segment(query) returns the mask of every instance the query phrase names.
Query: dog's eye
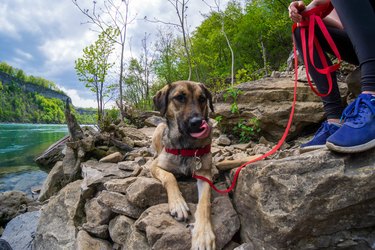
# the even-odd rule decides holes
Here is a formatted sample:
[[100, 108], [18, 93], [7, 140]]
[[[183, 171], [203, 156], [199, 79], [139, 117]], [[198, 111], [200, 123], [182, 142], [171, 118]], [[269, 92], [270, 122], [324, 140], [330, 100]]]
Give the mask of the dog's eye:
[[201, 95], [198, 99], [199, 102], [202, 103], [206, 102], [207, 98], [206, 100], [206, 97], [202, 96]]
[[176, 96], [173, 98], [180, 102], [184, 102], [186, 98], [185, 95], [186, 94], [180, 94]]

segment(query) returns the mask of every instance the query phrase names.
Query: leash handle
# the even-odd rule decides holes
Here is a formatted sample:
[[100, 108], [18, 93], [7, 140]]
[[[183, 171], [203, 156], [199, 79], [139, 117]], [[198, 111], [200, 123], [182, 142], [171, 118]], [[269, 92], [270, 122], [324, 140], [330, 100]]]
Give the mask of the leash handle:
[[[292, 28], [293, 35], [296, 28], [299, 27], [301, 34], [302, 49], [303, 57], [308, 83], [313, 92], [320, 97], [324, 97], [329, 95], [331, 91], [333, 86], [333, 82], [332, 78], [331, 73], [337, 70], [340, 66], [342, 60], [339, 52], [337, 48], [322, 19], [324, 17], [332, 11], [333, 7], [331, 3], [327, 5], [320, 5], [310, 10], [300, 13], [306, 19], [299, 23], [294, 23]], [[328, 85], [328, 89], [327, 93], [320, 93], [313, 85], [310, 78], [309, 71], [308, 61], [307, 56], [307, 51], [306, 44], [308, 45], [308, 53], [310, 58], [310, 62], [314, 69], [321, 74], [326, 75]], [[338, 63], [329, 66], [326, 56], [325, 56], [322, 48], [315, 36], [315, 24], [320, 29], [327, 42], [334, 54], [338, 58]], [[320, 61], [322, 62], [323, 68], [319, 68], [315, 65], [314, 58], [314, 47], [318, 54]], [[308, 39], [306, 43], [306, 30], [308, 27]], [[296, 58], [296, 53], [294, 55]], [[295, 47], [295, 41], [294, 44]]]

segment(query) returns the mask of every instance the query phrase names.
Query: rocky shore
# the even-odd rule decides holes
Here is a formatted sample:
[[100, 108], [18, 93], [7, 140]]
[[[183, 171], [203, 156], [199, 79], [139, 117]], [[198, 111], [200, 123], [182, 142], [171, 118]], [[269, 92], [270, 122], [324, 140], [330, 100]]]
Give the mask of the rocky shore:
[[[21, 193], [13, 191], [0, 194], [0, 223], [7, 226], [1, 236], [15, 249], [191, 249], [191, 229], [195, 223], [192, 215], [187, 222], [178, 222], [169, 215], [166, 193], [160, 182], [152, 177], [149, 170], [154, 154], [150, 146], [150, 138], [156, 124], [162, 120], [159, 116], [150, 114], [144, 121], [145, 127], [137, 128], [122, 124], [110, 126], [107, 130], [99, 133], [91, 128], [80, 128], [72, 121], [69, 141], [64, 144], [62, 160], [56, 161], [41, 190], [37, 202]], [[227, 195], [221, 195], [212, 191], [212, 219], [216, 236], [217, 249], [233, 250], [282, 249], [375, 249], [375, 150], [353, 155], [336, 154], [324, 149], [300, 154], [299, 146], [323, 119], [323, 111], [319, 100], [303, 82], [298, 88], [298, 100], [293, 126], [286, 142], [280, 151], [264, 160], [250, 165], [242, 170], [235, 190]], [[229, 111], [231, 100], [226, 101], [219, 95], [215, 104], [216, 112], [212, 117], [223, 116], [221, 123], [215, 125], [212, 149], [215, 168], [215, 184], [224, 189], [230, 184], [234, 170], [230, 170], [233, 160], [244, 161], [249, 157], [267, 152], [275, 146], [283, 131], [289, 112], [292, 98], [293, 82], [290, 78], [271, 78], [237, 86], [244, 92], [238, 100], [239, 110], [237, 116]], [[241, 119], [250, 119], [254, 117], [260, 121], [261, 130], [259, 143], [239, 144], [227, 130]], [[179, 180], [180, 187], [193, 215], [197, 202], [197, 191], [195, 180], [187, 178]], [[342, 85], [343, 99], [347, 99], [346, 84]]]

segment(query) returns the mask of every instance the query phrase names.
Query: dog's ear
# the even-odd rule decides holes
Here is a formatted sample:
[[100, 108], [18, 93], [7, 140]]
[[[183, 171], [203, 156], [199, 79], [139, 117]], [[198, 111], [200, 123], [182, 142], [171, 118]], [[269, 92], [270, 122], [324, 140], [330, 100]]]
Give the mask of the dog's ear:
[[214, 112], [213, 102], [212, 99], [212, 95], [210, 91], [206, 88], [204, 84], [200, 84], [201, 87], [205, 95], [209, 102], [209, 106], [212, 112]]
[[170, 90], [170, 84], [169, 84], [165, 86], [160, 90], [159, 90], [153, 98], [153, 102], [154, 104], [155, 110], [159, 111], [162, 116], [165, 116], [168, 104], [168, 98]]

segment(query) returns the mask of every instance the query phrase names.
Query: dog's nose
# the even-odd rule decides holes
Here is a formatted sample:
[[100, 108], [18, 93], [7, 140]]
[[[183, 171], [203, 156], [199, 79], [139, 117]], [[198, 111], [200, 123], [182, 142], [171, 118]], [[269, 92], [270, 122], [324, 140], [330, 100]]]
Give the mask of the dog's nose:
[[189, 121], [190, 128], [194, 130], [195, 129], [199, 129], [202, 123], [203, 119], [199, 117], [192, 117]]

